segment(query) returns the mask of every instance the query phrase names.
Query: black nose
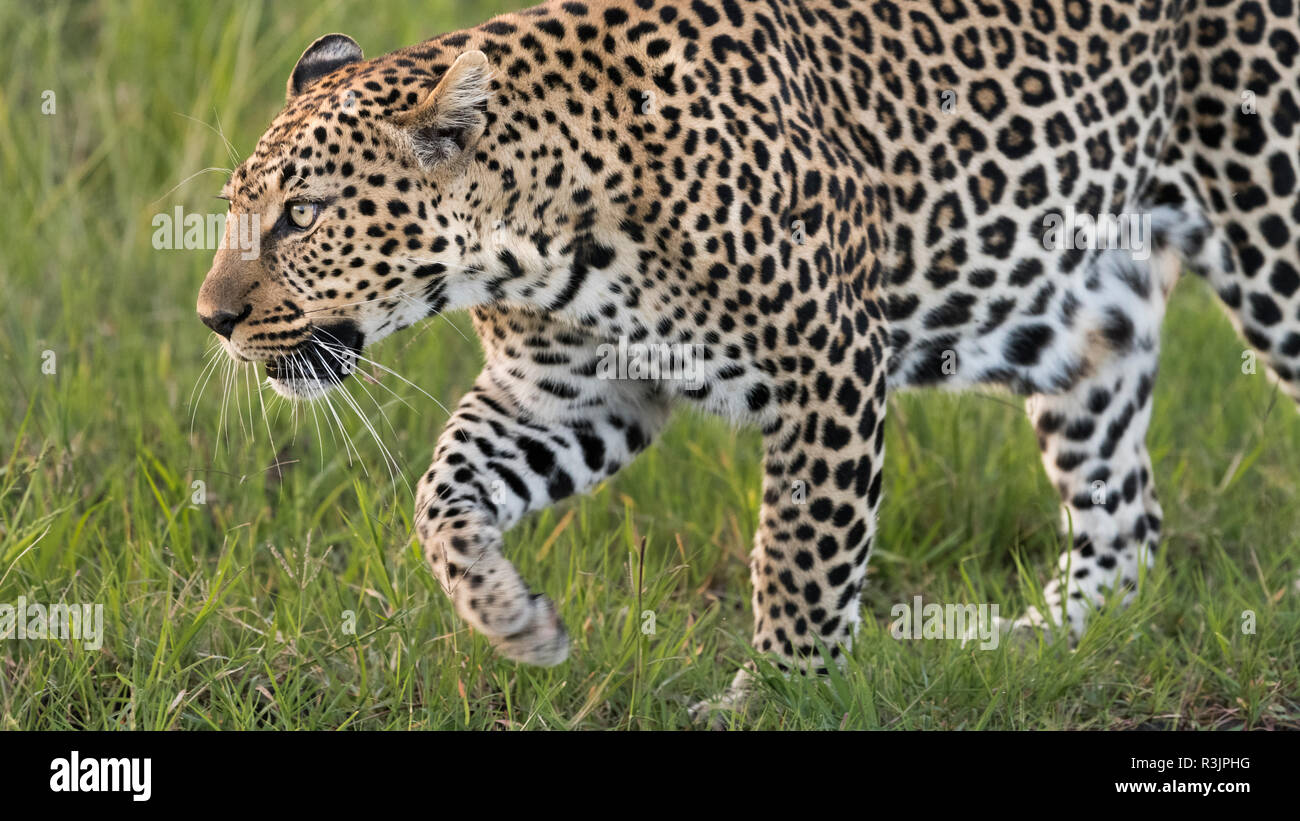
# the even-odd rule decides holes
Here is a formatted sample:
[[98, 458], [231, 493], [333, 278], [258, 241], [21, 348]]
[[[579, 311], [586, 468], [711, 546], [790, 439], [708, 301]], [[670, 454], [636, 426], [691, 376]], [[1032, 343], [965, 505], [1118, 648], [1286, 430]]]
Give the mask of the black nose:
[[251, 306], [246, 306], [243, 312], [237, 315], [228, 311], [219, 310], [210, 315], [200, 315], [201, 321], [214, 332], [225, 338], [229, 339], [236, 325], [251, 313]]

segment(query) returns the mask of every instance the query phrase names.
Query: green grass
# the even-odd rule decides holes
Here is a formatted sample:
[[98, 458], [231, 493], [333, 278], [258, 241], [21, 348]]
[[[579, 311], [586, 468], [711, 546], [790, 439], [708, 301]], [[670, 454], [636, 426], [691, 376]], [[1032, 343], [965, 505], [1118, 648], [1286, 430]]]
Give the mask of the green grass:
[[[153, 250], [151, 217], [177, 206], [209, 212], [225, 174], [199, 170], [232, 163], [216, 127], [245, 155], [276, 110], [298, 52], [321, 32], [347, 31], [373, 55], [485, 18], [498, 3], [374, 3], [248, 4], [143, 0], [101, 3], [0, 4], [0, 250], [0, 354], [8, 380], [0, 398], [0, 599], [103, 603], [107, 637], [97, 653], [69, 641], [0, 641], [0, 728], [674, 728], [688, 726], [687, 704], [720, 691], [747, 654], [749, 591], [746, 562], [759, 503], [759, 439], [707, 419], [682, 415], [650, 453], [590, 494], [534, 516], [508, 535], [507, 550], [529, 580], [558, 600], [573, 639], [571, 661], [549, 670], [505, 662], [457, 620], [410, 537], [411, 493], [389, 479], [378, 449], [355, 417], [344, 421], [361, 454], [350, 464], [341, 442], [274, 402], [269, 431], [245, 382], [229, 399], [223, 429], [220, 375], [190, 407], [210, 340], [192, 310], [211, 252]], [[1005, 616], [1021, 610], [1058, 556], [1057, 506], [1018, 400], [988, 395], [909, 395], [891, 402], [886, 503], [865, 601], [864, 626], [843, 676], [824, 686], [768, 677], [740, 726], [755, 728], [1252, 728], [1299, 725], [1300, 419], [1262, 375], [1241, 374], [1242, 347], [1201, 282], [1185, 281], [1172, 301], [1150, 445], [1167, 520], [1162, 560], [1134, 607], [1101, 615], [1076, 652], [1051, 644], [983, 652], [942, 641], [895, 641], [887, 630], [891, 605], [921, 594], [929, 601], [998, 602]], [[469, 385], [482, 359], [463, 315], [391, 338], [376, 355], [450, 406]], [[393, 425], [383, 439], [411, 478], [425, 468], [446, 415], [415, 390], [384, 380], [411, 408], [369, 385]], [[655, 612], [656, 635], [641, 635], [642, 610]], [[56, 92], [56, 114], [41, 113], [43, 90]], [[193, 481], [206, 482], [206, 504], [191, 504]], [[1240, 630], [1244, 609], [1256, 612], [1257, 633]], [[56, 374], [43, 374], [44, 351], [55, 352]], [[364, 408], [374, 407], [355, 383], [350, 390]]]

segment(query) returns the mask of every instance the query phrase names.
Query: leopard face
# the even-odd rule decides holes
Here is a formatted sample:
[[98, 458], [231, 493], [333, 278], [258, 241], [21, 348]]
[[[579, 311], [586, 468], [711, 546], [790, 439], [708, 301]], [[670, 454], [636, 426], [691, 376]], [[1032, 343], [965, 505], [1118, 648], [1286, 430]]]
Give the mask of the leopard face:
[[[342, 35], [326, 35], [307, 48], [288, 81], [287, 104], [225, 186], [220, 197], [230, 202], [226, 238], [199, 292], [198, 313], [234, 360], [262, 363], [270, 386], [286, 398], [313, 398], [338, 385], [355, 369], [365, 346], [444, 309], [448, 300], [446, 272], [466, 270], [465, 256], [479, 232], [471, 199], [476, 188], [466, 171], [469, 151], [484, 127], [483, 103], [489, 75], [482, 53], [467, 53], [439, 75], [411, 66], [365, 63], [357, 43]], [[233, 240], [240, 230], [257, 232], [256, 255]]]

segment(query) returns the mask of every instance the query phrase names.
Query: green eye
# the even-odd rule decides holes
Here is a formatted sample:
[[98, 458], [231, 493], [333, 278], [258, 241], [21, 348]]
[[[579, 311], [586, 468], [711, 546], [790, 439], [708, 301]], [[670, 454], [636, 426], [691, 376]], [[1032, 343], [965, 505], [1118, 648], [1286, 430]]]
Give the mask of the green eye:
[[290, 222], [300, 229], [307, 229], [313, 225], [320, 211], [320, 206], [316, 203], [297, 202], [288, 204], [287, 209]]

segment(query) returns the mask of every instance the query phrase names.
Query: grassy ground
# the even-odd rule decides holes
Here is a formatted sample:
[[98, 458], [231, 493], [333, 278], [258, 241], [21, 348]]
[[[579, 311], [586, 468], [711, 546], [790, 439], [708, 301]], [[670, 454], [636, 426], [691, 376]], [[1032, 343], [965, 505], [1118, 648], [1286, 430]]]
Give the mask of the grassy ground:
[[[550, 671], [499, 660], [453, 616], [410, 535], [411, 492], [390, 480], [378, 448], [354, 415], [343, 419], [360, 452], [350, 460], [339, 434], [274, 402], [267, 425], [252, 375], [239, 372], [229, 393], [217, 375], [193, 404], [209, 342], [192, 309], [211, 252], [153, 249], [151, 218], [176, 206], [211, 212], [225, 172], [201, 169], [232, 164], [217, 127], [245, 154], [279, 105], [284, 81], [301, 48], [320, 33], [345, 30], [375, 54], [487, 17], [498, 3], [374, 3], [250, 4], [140, 0], [104, 3], [0, 3], [0, 293], [0, 354], [7, 380], [0, 404], [0, 600], [103, 603], [106, 635], [99, 652], [65, 641], [0, 641], [0, 728], [670, 728], [687, 726], [686, 704], [720, 691], [746, 654], [749, 599], [746, 559], [759, 503], [758, 437], [683, 415], [649, 454], [591, 494], [535, 516], [508, 536], [508, 550], [528, 579], [558, 600], [573, 637], [572, 660]], [[826, 688], [770, 679], [740, 725], [755, 728], [1252, 728], [1300, 725], [1300, 420], [1262, 376], [1241, 373], [1242, 347], [1200, 281], [1185, 281], [1173, 299], [1150, 445], [1167, 518], [1164, 558], [1135, 607], [1101, 616], [1076, 652], [1054, 645], [981, 651], [944, 641], [895, 641], [886, 628], [895, 601], [998, 602], [1004, 616], [1021, 610], [1058, 555], [1056, 503], [1017, 401], [995, 396], [910, 395], [892, 402], [886, 501], [865, 604], [865, 625], [844, 675]], [[375, 356], [450, 406], [470, 384], [481, 357], [463, 316], [387, 340]], [[417, 391], [387, 378], [384, 387], [350, 387], [360, 407], [387, 413], [383, 439], [410, 478], [426, 465], [446, 415]], [[642, 611], [654, 611], [656, 634], [641, 635]], [[1241, 630], [1243, 610], [1256, 613], [1256, 633]], [[55, 113], [41, 112], [45, 89], [55, 92]]]

